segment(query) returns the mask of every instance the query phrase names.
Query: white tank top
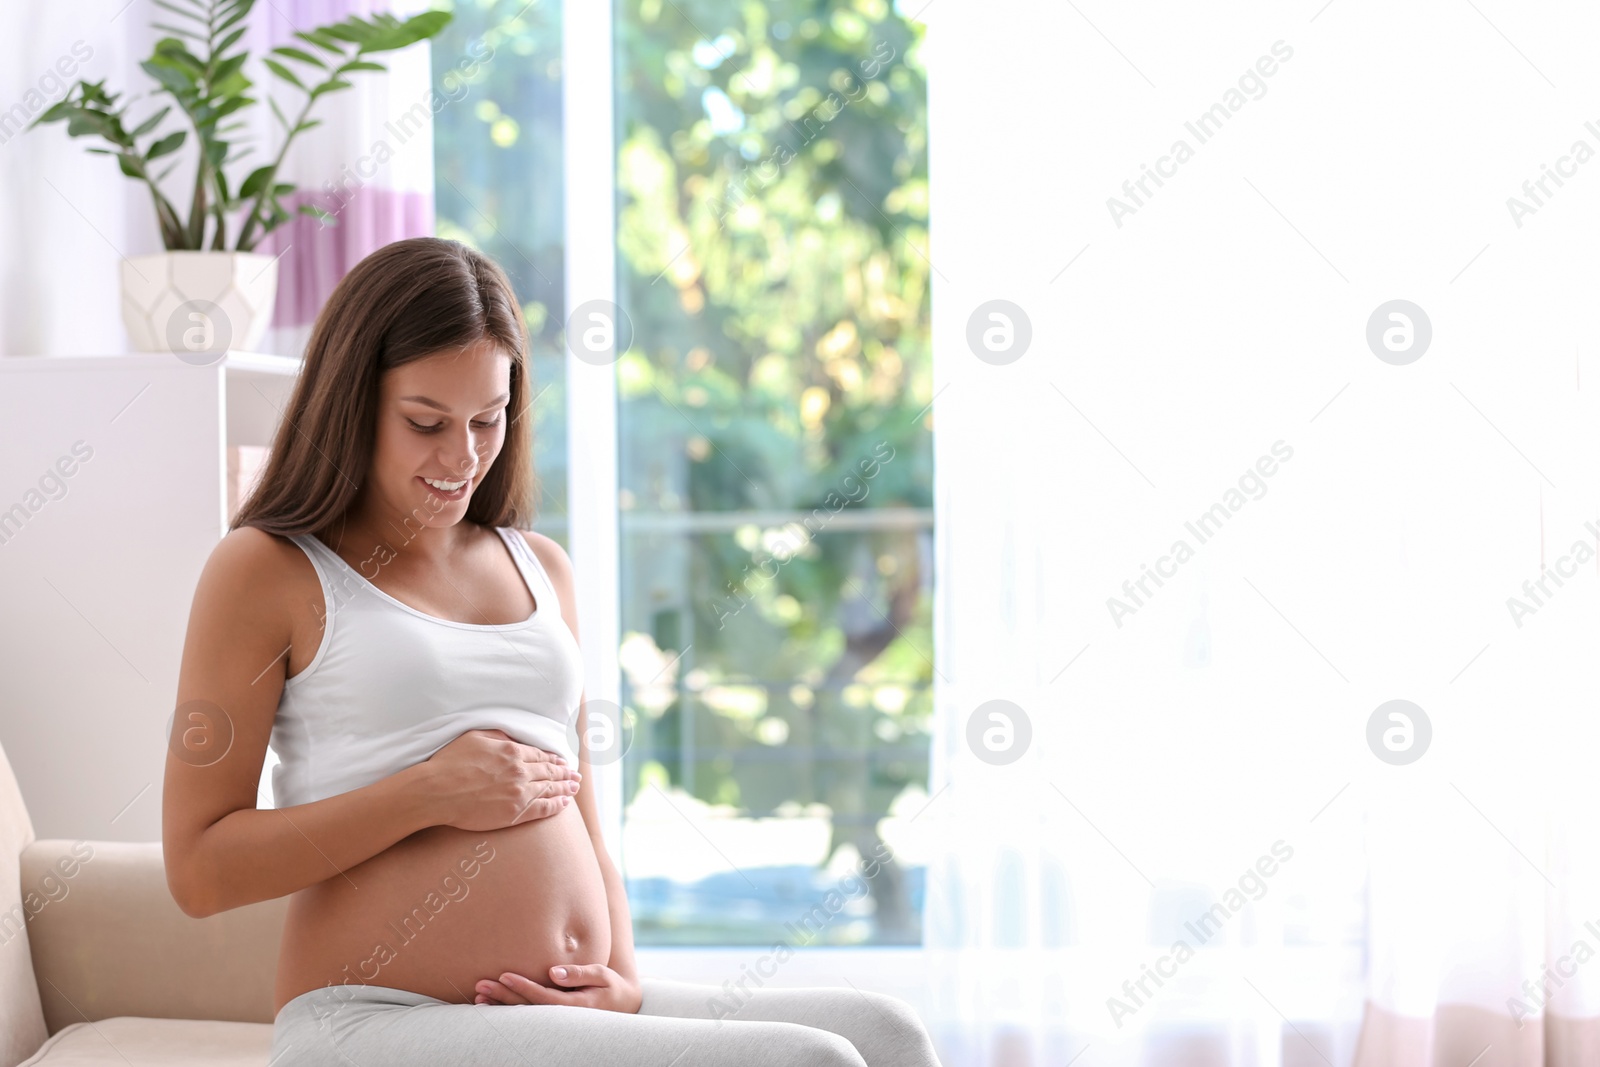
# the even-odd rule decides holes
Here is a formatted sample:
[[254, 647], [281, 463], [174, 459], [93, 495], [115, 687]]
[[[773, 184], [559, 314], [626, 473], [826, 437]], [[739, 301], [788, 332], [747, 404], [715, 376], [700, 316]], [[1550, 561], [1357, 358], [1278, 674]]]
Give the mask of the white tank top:
[[583, 687], [580, 649], [562, 615], [558, 597], [539, 559], [516, 528], [497, 528], [537, 606], [525, 621], [503, 624], [470, 624], [429, 616], [384, 593], [312, 534], [290, 536], [308, 555], [321, 580], [326, 619], [321, 643], [312, 662], [285, 682], [268, 743], [281, 761], [272, 771], [274, 802], [279, 808], [303, 804], [363, 787], [422, 761], [469, 729], [498, 728], [520, 742], [562, 755], [574, 769], [578, 767], [576, 717]]

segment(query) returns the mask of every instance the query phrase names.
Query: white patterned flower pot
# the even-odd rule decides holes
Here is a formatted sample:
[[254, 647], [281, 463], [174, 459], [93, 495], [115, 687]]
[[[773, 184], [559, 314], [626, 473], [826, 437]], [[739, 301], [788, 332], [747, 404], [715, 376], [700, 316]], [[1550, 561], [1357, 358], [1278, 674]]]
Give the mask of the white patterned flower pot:
[[123, 320], [135, 350], [149, 352], [172, 352], [188, 362], [212, 363], [227, 351], [255, 351], [272, 318], [277, 284], [277, 259], [260, 253], [217, 251], [171, 251], [153, 255], [123, 259], [121, 281]]

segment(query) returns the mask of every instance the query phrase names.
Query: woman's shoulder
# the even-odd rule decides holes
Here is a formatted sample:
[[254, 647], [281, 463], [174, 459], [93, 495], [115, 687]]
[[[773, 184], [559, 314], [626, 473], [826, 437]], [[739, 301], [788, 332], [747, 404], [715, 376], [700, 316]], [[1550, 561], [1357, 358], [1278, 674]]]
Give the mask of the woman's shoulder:
[[561, 544], [548, 536], [533, 530], [510, 528], [514, 534], [523, 538], [545, 571], [562, 602], [570, 600], [573, 589], [573, 572], [570, 558]]
[[281, 654], [286, 644], [311, 641], [320, 624], [317, 611], [325, 599], [320, 579], [306, 554], [290, 539], [253, 527], [240, 527], [227, 533], [213, 548], [202, 569], [193, 594], [189, 625], [190, 639], [214, 642], [245, 662], [266, 664]]
[[567, 553], [560, 543], [541, 532], [509, 527], [515, 535], [522, 537], [539, 559], [551, 573], [553, 579], [557, 569], [570, 576], [571, 563]]
[[230, 531], [214, 546], [202, 572], [202, 583], [223, 588], [259, 604], [308, 581], [315, 584], [319, 581], [307, 553], [286, 536], [272, 533], [254, 526], [241, 526]]

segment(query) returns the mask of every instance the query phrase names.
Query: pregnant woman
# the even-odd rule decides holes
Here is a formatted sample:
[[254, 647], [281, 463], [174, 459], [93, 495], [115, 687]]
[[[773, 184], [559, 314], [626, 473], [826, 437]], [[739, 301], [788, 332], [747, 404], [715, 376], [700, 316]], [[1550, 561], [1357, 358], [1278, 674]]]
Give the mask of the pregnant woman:
[[[164, 788], [163, 833], [168, 884], [184, 912], [197, 917], [292, 893], [278, 961], [271, 1061], [276, 1065], [624, 1067], [863, 1067], [938, 1067], [926, 1029], [903, 1000], [853, 988], [753, 988], [747, 971], [722, 988], [638, 976], [624, 886], [602, 840], [590, 768], [572, 568], [559, 544], [527, 529], [535, 504], [526, 326], [507, 277], [495, 263], [457, 242], [421, 237], [393, 243], [366, 257], [338, 285], [314, 327], [301, 372], [261, 479], [203, 569], [192, 604]], [[255, 808], [267, 746], [281, 758], [272, 775], [277, 808]]]

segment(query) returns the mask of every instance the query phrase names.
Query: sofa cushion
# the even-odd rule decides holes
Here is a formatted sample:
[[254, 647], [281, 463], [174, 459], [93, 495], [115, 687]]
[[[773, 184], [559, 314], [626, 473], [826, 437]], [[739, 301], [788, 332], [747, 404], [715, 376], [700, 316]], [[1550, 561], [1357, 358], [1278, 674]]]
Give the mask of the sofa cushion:
[[18, 1067], [89, 1067], [93, 1065], [116, 1065], [120, 1067], [259, 1067], [266, 1066], [274, 1027], [268, 1023], [180, 1020], [119, 1016], [92, 1022], [78, 1022], [59, 1031]]
[[46, 1039], [47, 1031], [31, 957], [30, 912], [48, 889], [33, 882], [24, 884], [20, 868], [20, 855], [34, 840], [34, 830], [11, 766], [0, 746], [0, 1067], [9, 1067], [20, 1062]]
[[279, 940], [290, 897], [280, 897], [198, 919], [185, 915], [173, 900], [166, 880], [161, 843], [81, 842], [47, 838], [35, 841], [22, 851], [19, 868], [25, 885], [52, 883], [57, 889], [28, 923], [34, 976], [50, 1033], [75, 1023], [118, 1017], [269, 1023], [274, 1019], [273, 994]]

